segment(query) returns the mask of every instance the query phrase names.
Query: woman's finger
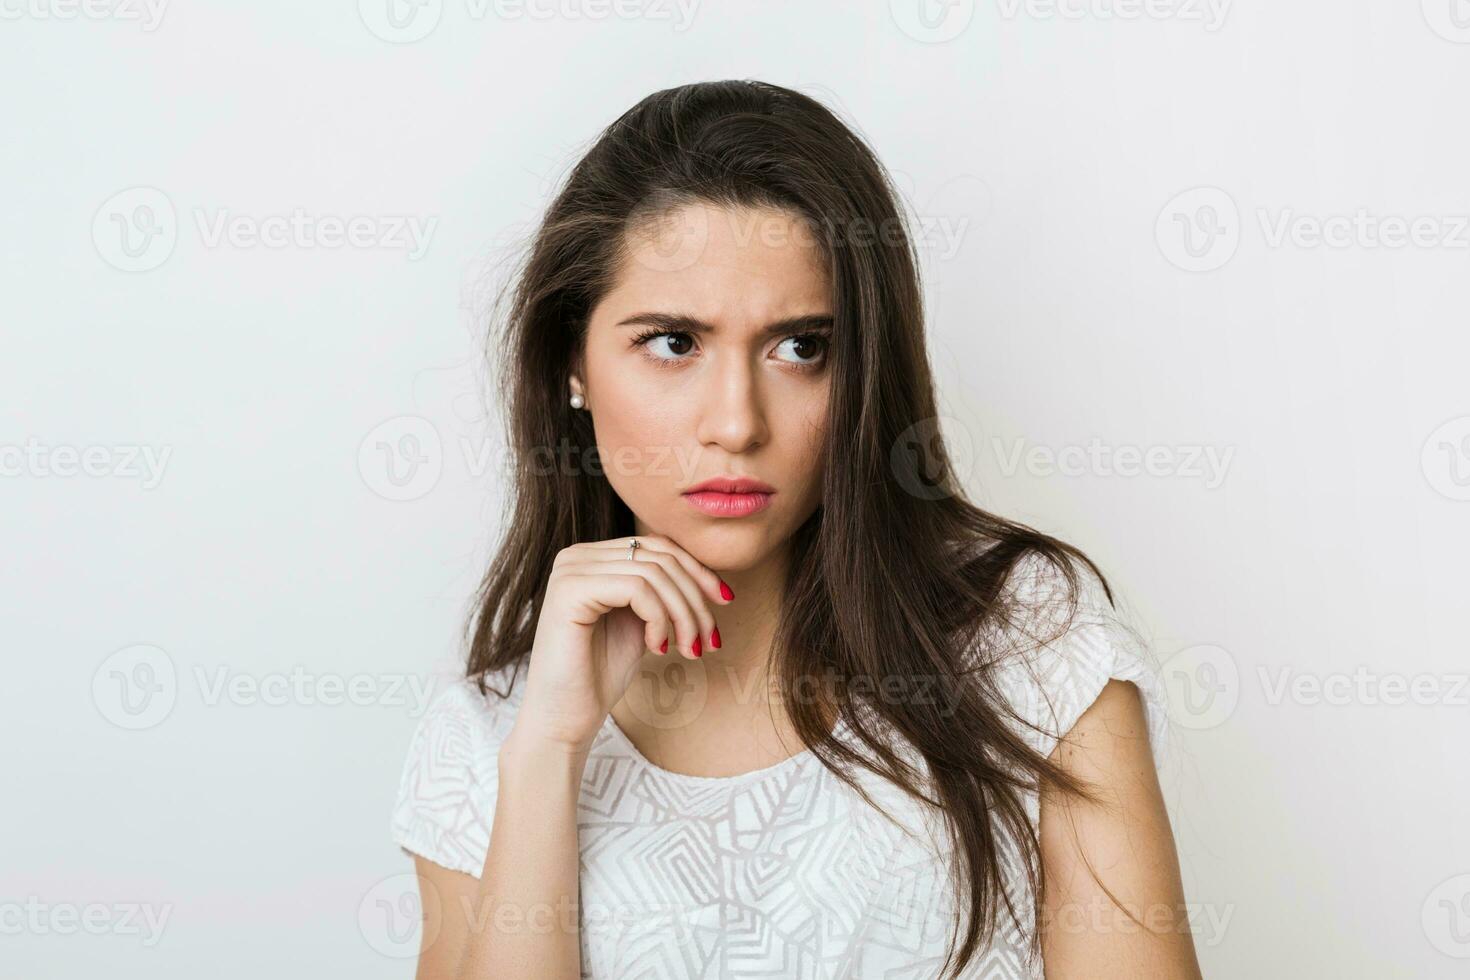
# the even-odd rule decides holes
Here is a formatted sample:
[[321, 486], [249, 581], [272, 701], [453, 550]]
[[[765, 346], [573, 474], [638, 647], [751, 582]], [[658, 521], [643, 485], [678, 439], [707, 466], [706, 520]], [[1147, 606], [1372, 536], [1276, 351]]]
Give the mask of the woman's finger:
[[591, 604], [594, 620], [617, 608], [629, 608], [644, 624], [645, 648], [661, 653], [668, 637], [672, 635], [674, 619], [664, 600], [663, 594], [647, 578], [640, 576], [616, 576], [601, 572], [592, 575], [582, 569], [597, 567], [606, 568], [605, 563], [596, 562], [564, 566], [556, 574], [565, 580], [569, 586], [576, 585], [576, 594], [572, 598]]
[[[734, 599], [733, 592], [716, 571], [699, 561], [680, 545], [663, 535], [637, 535], [639, 547], [636, 551], [656, 551], [673, 556], [693, 578], [700, 588], [700, 592], [712, 601], [727, 604]], [[620, 550], [623, 556], [627, 555], [630, 536], [588, 543], [585, 547], [600, 552], [615, 553]]]
[[[718, 649], [721, 644], [717, 621], [709, 605], [709, 600], [687, 568], [675, 555], [652, 548], [638, 548], [634, 558], [634, 564], [649, 564], [661, 567], [684, 595], [698, 621], [698, 631], [702, 648]], [[604, 564], [618, 565], [624, 563], [612, 562]]]
[[[701, 620], [685, 593], [661, 564], [654, 561], [598, 561], [594, 560], [567, 566], [563, 569], [563, 575], [596, 576], [606, 575], [641, 579], [647, 582], [657, 593], [672, 622], [672, 628], [665, 634], [671, 647], [685, 657], [694, 658], [702, 656], [703, 649]], [[649, 645], [651, 649], [659, 650], [663, 643], [661, 638], [658, 643]]]

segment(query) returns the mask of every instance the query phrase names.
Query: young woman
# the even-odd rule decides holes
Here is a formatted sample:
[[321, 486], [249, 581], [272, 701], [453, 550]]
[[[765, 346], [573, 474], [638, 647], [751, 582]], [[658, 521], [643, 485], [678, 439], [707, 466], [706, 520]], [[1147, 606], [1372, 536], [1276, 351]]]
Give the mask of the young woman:
[[464, 681], [435, 698], [413, 740], [393, 821], [394, 838], [415, 857], [425, 916], [419, 978], [1086, 977], [1198, 977], [1172, 837], [1154, 768], [1165, 728], [1161, 687], [1111, 610], [1111, 594], [1096, 567], [1073, 547], [966, 502], [939, 436], [914, 254], [889, 183], [870, 149], [822, 105], [795, 91], [753, 81], [687, 85], [648, 96], [609, 127], [575, 167], [535, 237], [497, 344], [517, 469], [507, 533], [482, 586]]

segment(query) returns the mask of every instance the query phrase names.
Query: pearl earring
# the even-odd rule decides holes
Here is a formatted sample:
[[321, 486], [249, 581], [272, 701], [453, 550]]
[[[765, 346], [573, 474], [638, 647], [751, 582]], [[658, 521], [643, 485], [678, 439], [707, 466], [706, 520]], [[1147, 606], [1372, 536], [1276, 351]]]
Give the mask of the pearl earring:
[[573, 392], [571, 395], [569, 400], [570, 404], [573, 409], [582, 409], [585, 403], [582, 394]]

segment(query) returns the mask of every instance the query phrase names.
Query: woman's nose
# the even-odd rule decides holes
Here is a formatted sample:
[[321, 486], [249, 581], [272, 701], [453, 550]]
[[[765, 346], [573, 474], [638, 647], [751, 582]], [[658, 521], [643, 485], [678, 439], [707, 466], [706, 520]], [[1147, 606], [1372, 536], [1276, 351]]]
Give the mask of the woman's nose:
[[765, 442], [768, 436], [766, 408], [757, 373], [745, 358], [729, 357], [711, 366], [707, 384], [699, 399], [699, 416], [696, 435], [701, 445], [716, 445], [730, 453], [747, 452]]

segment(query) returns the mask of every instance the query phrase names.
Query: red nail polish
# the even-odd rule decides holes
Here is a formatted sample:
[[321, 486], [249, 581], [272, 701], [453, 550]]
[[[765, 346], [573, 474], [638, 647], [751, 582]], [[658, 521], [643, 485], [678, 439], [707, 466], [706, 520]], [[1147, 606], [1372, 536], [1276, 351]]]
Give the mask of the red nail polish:
[[667, 637], [662, 643], [658, 651], [662, 654], [667, 652], [668, 642]]
[[720, 591], [722, 598], [728, 601], [734, 599], [734, 594], [730, 587], [722, 580], [720, 582]]
[[696, 637], [692, 645], [692, 652], [693, 656], [698, 657], [702, 656], [700, 639]]
[[715, 627], [712, 632], [711, 637], [711, 647], [717, 649], [721, 647], [721, 641], [718, 627]]

